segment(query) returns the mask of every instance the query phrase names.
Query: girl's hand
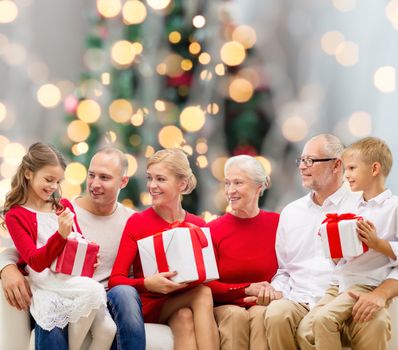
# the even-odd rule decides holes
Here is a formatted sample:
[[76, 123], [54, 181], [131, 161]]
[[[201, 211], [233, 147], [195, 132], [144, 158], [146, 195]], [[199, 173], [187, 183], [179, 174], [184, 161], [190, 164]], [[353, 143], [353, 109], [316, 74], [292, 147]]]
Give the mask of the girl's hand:
[[71, 212], [69, 208], [66, 208], [58, 217], [58, 222], [59, 226], [58, 231], [61, 236], [66, 239], [69, 234], [71, 233], [73, 224], [74, 222], [73, 217], [74, 219], [74, 214]]
[[381, 239], [378, 237], [376, 233], [376, 229], [373, 223], [369, 221], [365, 220], [358, 220], [357, 225], [357, 232], [360, 240], [368, 246], [368, 247], [377, 251], [380, 244]]
[[100, 259], [100, 255], [98, 252], [97, 256], [97, 260], [95, 264], [94, 265], [94, 269], [95, 271], [100, 264], [101, 264]]
[[177, 283], [170, 280], [169, 278], [176, 276], [178, 272], [164, 272], [156, 274], [152, 276], [146, 277], [144, 280], [144, 284], [145, 288], [149, 291], [163, 294], [167, 294], [169, 293], [188, 286], [188, 283]]

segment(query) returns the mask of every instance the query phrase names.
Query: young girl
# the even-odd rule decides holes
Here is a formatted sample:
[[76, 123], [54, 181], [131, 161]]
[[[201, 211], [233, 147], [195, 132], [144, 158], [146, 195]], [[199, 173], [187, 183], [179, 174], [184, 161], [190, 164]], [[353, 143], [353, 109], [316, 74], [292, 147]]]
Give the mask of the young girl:
[[[69, 324], [69, 349], [79, 349], [89, 330], [94, 338], [89, 349], [109, 349], [112, 343], [116, 331], [116, 327], [106, 308], [106, 294], [102, 285], [88, 277], [72, 276], [54, 272], [48, 268], [61, 252], [65, 246], [67, 236], [71, 233], [73, 224], [79, 229], [72, 205], [67, 199], [58, 199], [56, 195], [60, 182], [63, 178], [66, 165], [62, 155], [50, 145], [38, 142], [32, 145], [29, 149], [12, 180], [11, 191], [7, 194], [4, 206], [5, 223], [17, 249], [21, 257], [20, 263], [26, 264], [32, 292], [32, 300], [30, 311], [38, 325], [45, 330], [49, 331], [56, 327], [63, 328]], [[40, 350], [40, 345], [36, 343], [36, 350]]]

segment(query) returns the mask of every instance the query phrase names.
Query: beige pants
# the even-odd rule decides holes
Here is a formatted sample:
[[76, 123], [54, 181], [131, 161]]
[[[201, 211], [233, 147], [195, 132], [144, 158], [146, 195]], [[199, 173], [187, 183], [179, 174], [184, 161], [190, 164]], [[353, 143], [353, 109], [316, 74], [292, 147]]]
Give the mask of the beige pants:
[[[357, 323], [352, 320], [351, 315], [355, 300], [349, 296], [347, 292], [339, 293], [337, 285], [328, 289], [325, 295], [302, 321], [297, 331], [297, 340], [302, 350], [335, 350], [342, 349], [342, 345], [350, 345], [353, 350], [386, 350], [388, 345], [388, 341], [391, 337], [391, 326], [388, 312], [385, 307], [379, 311], [371, 321], [361, 323]], [[372, 291], [374, 287], [359, 285], [355, 285], [349, 289], [365, 293]]]
[[271, 302], [266, 309], [264, 322], [266, 331], [266, 337], [268, 344], [268, 350], [298, 350], [298, 345], [296, 339], [296, 331], [299, 324], [303, 317], [308, 313], [309, 309], [307, 305], [295, 302], [285, 299], [280, 299]]
[[264, 325], [264, 316], [265, 306], [254, 305], [248, 309], [234, 305], [223, 305], [214, 308], [215, 319], [218, 325], [220, 336], [221, 350], [268, 350], [266, 341], [266, 337]]

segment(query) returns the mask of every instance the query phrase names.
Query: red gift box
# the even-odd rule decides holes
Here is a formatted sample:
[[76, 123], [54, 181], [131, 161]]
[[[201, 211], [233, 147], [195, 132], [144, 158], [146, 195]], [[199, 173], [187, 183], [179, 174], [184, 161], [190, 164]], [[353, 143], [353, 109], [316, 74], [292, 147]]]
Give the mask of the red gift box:
[[325, 219], [322, 223], [319, 233], [321, 237], [326, 256], [333, 258], [349, 258], [359, 256], [368, 250], [368, 246], [359, 239], [357, 231], [357, 220], [361, 219], [363, 218], [350, 213], [338, 214], [332, 213], [334, 214], [327, 214]]
[[97, 255], [99, 251], [99, 245], [95, 243], [87, 241], [80, 233], [73, 232], [68, 236], [66, 244], [62, 252], [52, 264], [50, 268], [54, 271], [70, 275], [92, 277], [94, 273], [94, 265], [97, 260]]

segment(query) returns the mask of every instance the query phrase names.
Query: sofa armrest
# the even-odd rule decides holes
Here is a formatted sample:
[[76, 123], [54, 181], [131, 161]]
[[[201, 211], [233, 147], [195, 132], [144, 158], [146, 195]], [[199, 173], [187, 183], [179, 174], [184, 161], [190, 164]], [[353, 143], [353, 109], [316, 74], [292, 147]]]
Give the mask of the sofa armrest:
[[21, 311], [9, 305], [4, 295], [3, 290], [0, 285], [0, 349], [14, 350], [29, 349], [30, 331], [30, 316], [28, 311]]

